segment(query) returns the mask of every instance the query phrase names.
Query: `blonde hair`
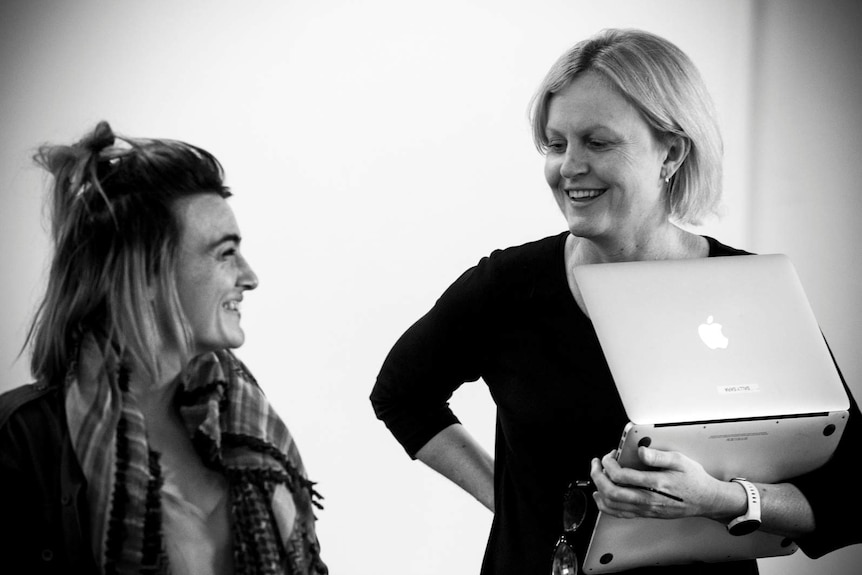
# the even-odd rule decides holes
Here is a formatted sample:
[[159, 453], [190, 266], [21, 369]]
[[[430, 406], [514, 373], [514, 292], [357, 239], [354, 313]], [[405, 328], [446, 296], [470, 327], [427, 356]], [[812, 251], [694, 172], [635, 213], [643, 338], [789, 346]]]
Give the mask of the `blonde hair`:
[[677, 135], [690, 143], [689, 153], [668, 186], [668, 209], [670, 217], [684, 224], [698, 224], [707, 216], [716, 212], [722, 194], [722, 165], [723, 145], [711, 98], [698, 71], [687, 55], [672, 43], [656, 35], [638, 30], [608, 29], [580, 42], [564, 53], [549, 70], [531, 102], [530, 118], [534, 143], [541, 153], [547, 152], [546, 127], [550, 100], [576, 77], [588, 72], [599, 73], [638, 110], [661, 142], [666, 143]]
[[[177, 345], [183, 355], [188, 355], [191, 334], [177, 294], [175, 271], [181, 228], [172, 206], [177, 199], [200, 193], [214, 193], [226, 198], [231, 193], [223, 183], [223, 169], [211, 153], [177, 140], [135, 139], [116, 136], [105, 121], [73, 145], [41, 145], [33, 159], [53, 176], [51, 191], [51, 231], [53, 255], [45, 294], [34, 316], [24, 346], [31, 345], [31, 370], [35, 378], [50, 382], [62, 381], [85, 334], [95, 335], [107, 362], [117, 365], [132, 363], [143, 368], [152, 379], [158, 377], [158, 354], [162, 343]], [[159, 317], [172, 318], [167, 326]]]

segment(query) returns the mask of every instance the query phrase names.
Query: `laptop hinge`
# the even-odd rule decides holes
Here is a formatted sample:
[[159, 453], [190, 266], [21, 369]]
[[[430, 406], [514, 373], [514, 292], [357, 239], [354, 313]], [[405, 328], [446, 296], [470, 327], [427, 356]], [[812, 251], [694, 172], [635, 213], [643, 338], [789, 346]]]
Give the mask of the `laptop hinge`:
[[682, 422], [662, 423], [654, 424], [655, 428], [667, 427], [697, 425], [700, 424], [714, 424], [753, 421], [758, 421], [780, 419], [790, 419], [816, 417], [825, 417], [829, 415], [829, 412], [816, 412], [814, 413], [790, 414], [783, 415], [761, 416], [754, 417], [736, 418], [709, 420], [699, 420]]

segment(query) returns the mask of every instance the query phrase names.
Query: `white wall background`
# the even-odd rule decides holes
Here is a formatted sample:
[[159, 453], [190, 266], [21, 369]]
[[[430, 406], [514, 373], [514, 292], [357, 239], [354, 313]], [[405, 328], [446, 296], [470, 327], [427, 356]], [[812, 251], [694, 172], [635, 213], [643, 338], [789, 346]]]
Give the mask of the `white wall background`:
[[[702, 229], [728, 243], [759, 251], [785, 251], [794, 259], [825, 331], [857, 396], [862, 397], [862, 362], [853, 352], [861, 342], [858, 244], [860, 114], [859, 42], [852, 33], [862, 20], [850, 1], [675, 0], [595, 2], [571, 0], [443, 0], [417, 4], [394, 0], [232, 1], [5, 0], [0, 9], [0, 297], [6, 306], [0, 326], [0, 390], [28, 381], [27, 358], [17, 356], [45, 278], [47, 243], [42, 207], [44, 181], [29, 159], [39, 142], [71, 142], [104, 118], [123, 134], [184, 139], [210, 150], [224, 163], [247, 254], [262, 284], [244, 303], [245, 347], [239, 350], [298, 439], [310, 474], [327, 500], [317, 526], [332, 573], [383, 574], [477, 573], [491, 517], [477, 502], [408, 457], [374, 418], [367, 397], [388, 348], [458, 274], [491, 250], [564, 230], [542, 176], [542, 160], [532, 147], [526, 117], [528, 99], [554, 58], [576, 41], [604, 27], [639, 27], [664, 35], [685, 49], [700, 68], [715, 99], [726, 142], [726, 217]], [[482, 383], [466, 386], [452, 399], [455, 410], [489, 451], [493, 448], [493, 406]], [[860, 545], [813, 563], [802, 556], [760, 562], [762, 573], [851, 573], [862, 557]]]

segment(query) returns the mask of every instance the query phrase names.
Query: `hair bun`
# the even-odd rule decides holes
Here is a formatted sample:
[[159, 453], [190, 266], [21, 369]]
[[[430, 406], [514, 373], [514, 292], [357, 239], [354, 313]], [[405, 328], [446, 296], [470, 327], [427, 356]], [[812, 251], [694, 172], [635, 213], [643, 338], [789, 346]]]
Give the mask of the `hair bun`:
[[98, 154], [102, 150], [113, 145], [115, 141], [115, 135], [107, 121], [100, 121], [92, 132], [81, 140], [80, 144], [94, 154]]

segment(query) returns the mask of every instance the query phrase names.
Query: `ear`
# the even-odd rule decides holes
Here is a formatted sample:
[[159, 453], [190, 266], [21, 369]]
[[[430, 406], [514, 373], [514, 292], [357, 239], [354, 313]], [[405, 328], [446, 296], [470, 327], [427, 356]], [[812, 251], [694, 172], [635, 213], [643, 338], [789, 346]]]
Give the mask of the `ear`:
[[673, 176], [681, 166], [689, 153], [691, 144], [689, 139], [683, 136], [675, 135], [670, 137], [666, 147], [665, 157], [662, 166], [662, 178], [669, 178]]

